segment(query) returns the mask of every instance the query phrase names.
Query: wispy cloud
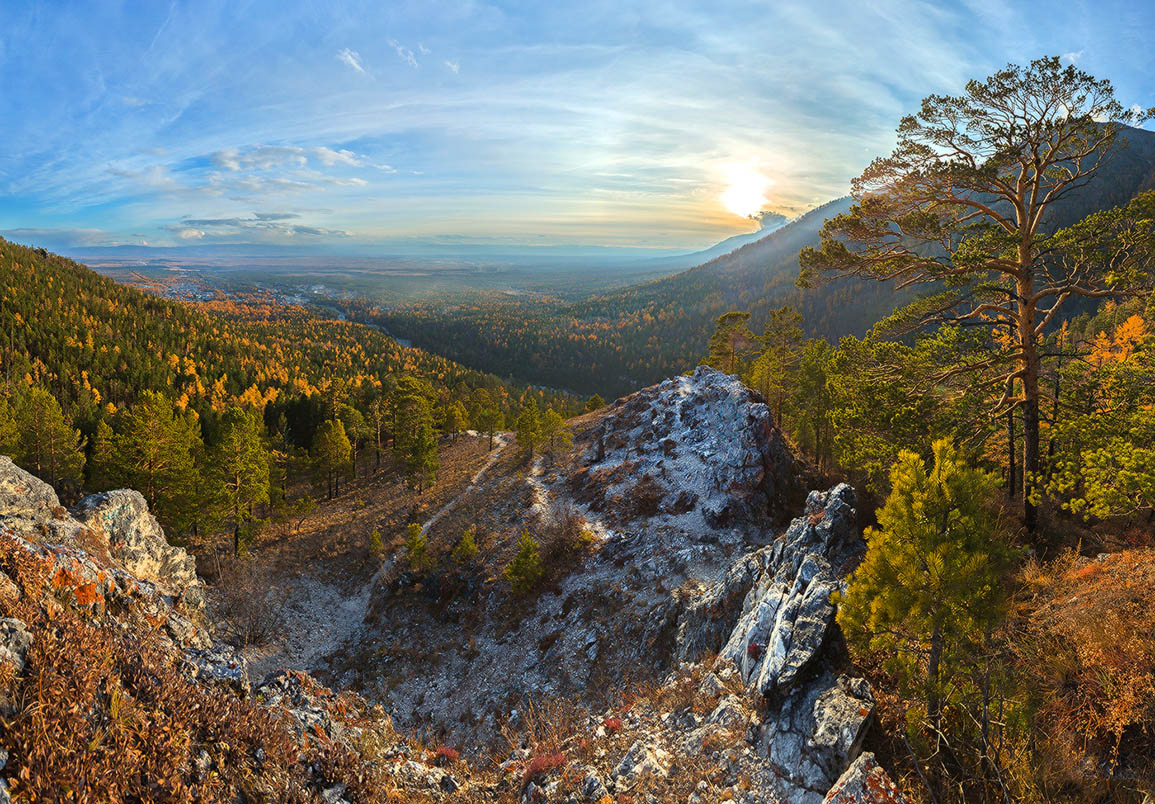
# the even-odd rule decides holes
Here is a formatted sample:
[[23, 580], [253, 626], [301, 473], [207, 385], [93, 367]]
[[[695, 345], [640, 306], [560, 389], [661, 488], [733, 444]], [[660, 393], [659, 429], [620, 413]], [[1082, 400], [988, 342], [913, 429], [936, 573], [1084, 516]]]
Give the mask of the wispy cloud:
[[239, 242], [251, 240], [266, 241], [277, 241], [302, 237], [311, 238], [335, 237], [340, 238], [349, 237], [350, 233], [344, 230], [294, 223], [285, 223], [285, 221], [300, 218], [297, 213], [256, 213], [246, 217], [200, 218], [187, 217], [162, 227], [166, 231], [173, 233], [179, 240], [219, 240]]
[[357, 167], [363, 164], [361, 157], [348, 149], [333, 149], [326, 146], [307, 148], [296, 146], [281, 146], [261, 145], [245, 149], [226, 149], [212, 153], [207, 158], [218, 168], [229, 171], [252, 170], [266, 170], [287, 165], [301, 167], [306, 166], [311, 159], [325, 166], [343, 165]]
[[343, 48], [336, 53], [337, 59], [359, 73], [365, 74], [365, 70], [363, 66], [360, 54], [356, 51], [347, 48]]
[[394, 50], [397, 56], [405, 63], [416, 69], [419, 65], [413, 50], [404, 46], [395, 39], [390, 39], [389, 44]]
[[[1155, 30], [1155, 6], [1109, 0], [1102, 16], [1034, 0], [964, 0], [950, 4], [927, 0], [820, 0], [757, 4], [734, 0], [635, 0], [628, 4], [370, 4], [356, 14], [324, 14], [301, 0], [252, 0], [235, 7], [222, 0], [193, 4], [123, 4], [102, 0], [65, 15], [38, 13], [36, 4], [15, 4], [0, 29], [0, 120], [5, 121], [0, 160], [0, 229], [70, 233], [97, 242], [179, 242], [180, 238], [306, 237], [305, 230], [348, 232], [359, 242], [439, 235], [688, 246], [706, 244], [753, 224], [727, 212], [719, 201], [733, 164], [752, 164], [772, 181], [766, 208], [790, 216], [846, 191], [849, 179], [893, 146], [896, 122], [929, 93], [954, 93], [1005, 64], [1052, 52], [1113, 82], [1124, 105], [1155, 106], [1146, 30]], [[262, 230], [258, 222], [301, 228], [300, 235]], [[235, 219], [250, 224], [212, 227], [186, 221]]]

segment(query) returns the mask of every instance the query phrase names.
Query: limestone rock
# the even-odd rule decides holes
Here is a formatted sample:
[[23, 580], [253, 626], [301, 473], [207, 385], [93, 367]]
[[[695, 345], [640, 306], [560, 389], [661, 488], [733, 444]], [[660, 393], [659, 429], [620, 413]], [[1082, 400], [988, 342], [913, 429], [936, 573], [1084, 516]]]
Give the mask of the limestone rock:
[[757, 748], [780, 772], [783, 785], [817, 791], [827, 791], [857, 755], [874, 709], [874, 702], [868, 683], [862, 680], [826, 673], [782, 698], [757, 731]]
[[53, 510], [61, 506], [55, 491], [51, 486], [15, 465], [9, 457], [0, 455], [0, 511], [6, 517], [17, 517], [38, 518], [51, 516]]
[[824, 798], [824, 804], [905, 804], [905, 800], [885, 770], [877, 762], [873, 754], [867, 752], [861, 754], [830, 789]]
[[17, 674], [23, 671], [27, 652], [31, 646], [33, 638], [23, 621], [13, 618], [0, 618], [0, 662], [11, 662]]
[[122, 567], [137, 577], [151, 581], [189, 606], [198, 609], [204, 606], [203, 587], [196, 574], [195, 560], [182, 549], [169, 544], [159, 524], [149, 511], [145, 499], [139, 492], [131, 490], [116, 490], [92, 495], [82, 500], [75, 510], [75, 517], [107, 543], [112, 556]]
[[621, 761], [614, 773], [615, 789], [619, 792], [627, 792], [644, 777], [649, 774], [664, 776], [670, 759], [668, 753], [658, 746], [638, 740], [631, 747]]
[[855, 497], [852, 487], [842, 484], [825, 493], [811, 492], [804, 516], [794, 520], [781, 541], [757, 554], [763, 565], [761, 576], [746, 596], [740, 617], [718, 658], [738, 666], [748, 684], [767, 698], [788, 689], [819, 653], [835, 613], [830, 597], [839, 587], [838, 571], [864, 548], [854, 527]]

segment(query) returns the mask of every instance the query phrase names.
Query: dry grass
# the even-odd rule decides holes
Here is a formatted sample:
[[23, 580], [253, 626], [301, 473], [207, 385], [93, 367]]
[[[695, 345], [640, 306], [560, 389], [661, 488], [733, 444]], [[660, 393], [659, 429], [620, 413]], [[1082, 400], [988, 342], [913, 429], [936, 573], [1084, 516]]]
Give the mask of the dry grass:
[[1155, 550], [1128, 550], [1091, 561], [1071, 553], [1046, 566], [1031, 564], [1023, 570], [1023, 588], [1012, 650], [1038, 701], [1036, 724], [1049, 745], [1044, 754], [1057, 775], [1081, 778], [1091, 766], [1091, 776], [1117, 773], [1148, 778], [1155, 776]]
[[313, 802], [320, 785], [344, 784], [350, 802], [380, 801], [392, 786], [347, 746], [318, 736], [302, 746], [293, 738], [285, 711], [266, 707], [222, 687], [201, 685], [188, 678], [181, 659], [145, 620], [125, 611], [120, 619], [98, 619], [51, 602], [48, 564], [25, 551], [13, 538], [0, 533], [0, 567], [24, 589], [21, 599], [0, 604], [2, 615], [21, 619], [35, 636], [22, 675], [4, 673], [2, 696], [9, 704], [0, 742], [9, 755], [6, 771], [15, 801], [103, 802]]

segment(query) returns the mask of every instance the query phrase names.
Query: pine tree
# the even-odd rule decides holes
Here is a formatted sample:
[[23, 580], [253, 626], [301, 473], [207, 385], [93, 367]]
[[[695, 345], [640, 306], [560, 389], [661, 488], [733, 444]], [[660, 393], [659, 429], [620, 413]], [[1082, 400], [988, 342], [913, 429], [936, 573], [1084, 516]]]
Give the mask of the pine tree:
[[605, 406], [605, 401], [599, 394], [595, 393], [586, 402], [584, 408], [587, 413], [596, 411]]
[[428, 568], [428, 549], [427, 540], [421, 525], [417, 523], [409, 523], [407, 530], [407, 536], [405, 544], [406, 558], [412, 570], [422, 570]]
[[368, 420], [374, 435], [374, 471], [379, 470], [386, 425], [388, 421], [388, 400], [382, 396], [375, 396], [369, 406], [369, 416]]
[[758, 339], [761, 351], [750, 366], [749, 375], [749, 385], [761, 393], [774, 415], [777, 426], [782, 427], [785, 404], [794, 387], [796, 369], [803, 340], [802, 316], [787, 305], [771, 311], [762, 335]]
[[101, 418], [98, 422], [91, 444], [91, 458], [88, 463], [88, 488], [94, 491], [101, 491], [111, 489], [114, 484], [113, 478], [116, 474], [117, 457], [116, 452], [115, 434], [112, 427], [105, 419]]
[[212, 465], [214, 478], [219, 486], [225, 507], [231, 516], [233, 525], [234, 555], [240, 556], [242, 548], [241, 534], [246, 514], [256, 504], [268, 502], [270, 486], [269, 457], [262, 441], [261, 424], [253, 411], [233, 406], [222, 416], [220, 437], [212, 452]]
[[352, 478], [356, 478], [357, 457], [360, 443], [369, 436], [371, 432], [362, 413], [351, 405], [341, 404], [338, 408], [338, 413], [337, 417], [343, 425], [351, 447], [349, 466]]
[[937, 283], [940, 292], [922, 295], [892, 320], [894, 333], [919, 331], [929, 324], [956, 323], [1006, 337], [1006, 349], [967, 369], [992, 373], [991, 386], [1009, 391], [988, 410], [993, 418], [1018, 409], [1023, 423], [1021, 501], [1024, 523], [1033, 531], [1042, 470], [1040, 448], [1040, 380], [1046, 332], [1066, 303], [1085, 298], [1120, 297], [1150, 286], [1155, 224], [1155, 193], [1141, 193], [1124, 207], [1096, 212], [1066, 230], [1053, 232], [1057, 210], [1126, 144], [1122, 132], [1149, 119], [1151, 112], [1121, 105], [1111, 85], [1051, 56], [1021, 66], [1009, 65], [981, 81], [971, 80], [960, 96], [931, 95], [898, 125], [896, 148], [889, 157], [879, 157], [851, 184], [856, 203], [848, 211], [825, 222], [819, 248], [807, 247], [799, 253], [800, 284], [811, 284], [829, 272], [888, 282], [899, 288]]
[[49, 392], [33, 386], [18, 397], [15, 412], [17, 436], [17, 454], [20, 461], [29, 471], [55, 487], [66, 483], [80, 485], [85, 460], [82, 436], [65, 417], [57, 400]]
[[796, 437], [803, 449], [811, 455], [820, 468], [830, 467], [833, 456], [833, 434], [830, 416], [832, 404], [828, 381], [829, 367], [832, 357], [832, 350], [825, 340], [817, 338], [807, 342], [802, 349], [799, 361], [795, 388], [789, 406]]
[[538, 543], [526, 529], [520, 537], [518, 552], [504, 571], [504, 575], [511, 585], [511, 589], [515, 595], [523, 596], [529, 594], [537, 585], [544, 573], [541, 563]]
[[1004, 612], [1005, 593], [1001, 581], [1011, 561], [1011, 549], [998, 537], [990, 503], [996, 489], [994, 476], [968, 465], [962, 453], [946, 438], [933, 443], [933, 466], [929, 472], [918, 454], [903, 450], [891, 473], [891, 492], [877, 516], [880, 527], [866, 529], [867, 555], [851, 579], [836, 617], [854, 650], [885, 658], [888, 667], [904, 684], [920, 693], [931, 728], [937, 733], [954, 675], [968, 659], [968, 653]]
[[346, 434], [343, 423], [338, 419], [330, 419], [321, 424], [314, 439], [313, 453], [321, 468], [326, 474], [328, 489], [328, 498], [332, 499], [335, 494], [339, 494], [339, 474], [351, 461], [352, 447]]
[[412, 377], [401, 377], [398, 382], [392, 405], [394, 413], [394, 451], [405, 465], [407, 482], [415, 488], [423, 489], [434, 481], [440, 465], [437, 453], [437, 441], [434, 429], [430, 387]]
[[486, 403], [480, 410], [478, 414], [478, 427], [488, 438], [488, 449], [492, 451], [494, 438], [495, 434], [505, 426], [504, 414], [497, 407], [490, 403]]
[[415, 425], [415, 432], [406, 457], [407, 477], [409, 482], [421, 490], [434, 482], [440, 465], [437, 450], [437, 442], [433, 427], [432, 413], [427, 401], [421, 400], [414, 411]]
[[475, 536], [475, 528], [471, 526], [465, 529], [461, 539], [452, 552], [452, 558], [459, 564], [464, 566], [470, 564], [476, 557], [479, 551]]
[[134, 488], [141, 492], [160, 520], [178, 533], [198, 524], [204, 516], [203, 498], [205, 487], [201, 480], [200, 463], [204, 450], [198, 418], [194, 412], [179, 413], [164, 394], [146, 391], [118, 419], [118, 432], [115, 439], [114, 462], [109, 480], [112, 485]]
[[552, 460], [560, 449], [572, 445], [572, 434], [565, 426], [565, 419], [550, 406], [542, 416], [540, 428], [542, 441], [547, 445]]
[[445, 412], [445, 425], [443, 430], [447, 435], [456, 436], [467, 428], [468, 415], [464, 405], [459, 399], [446, 407]]
[[750, 317], [750, 313], [733, 311], [724, 314], [716, 319], [714, 332], [709, 340], [708, 353], [702, 363], [729, 374], [742, 373], [746, 358], [756, 344], [756, 338], [747, 325]]
[[541, 438], [541, 424], [539, 410], [536, 400], [531, 398], [524, 406], [517, 420], [517, 442], [527, 451], [529, 458], [533, 457]]
[[379, 528], [374, 528], [371, 532], [369, 538], [369, 551], [372, 557], [379, 560], [384, 554], [384, 544]]

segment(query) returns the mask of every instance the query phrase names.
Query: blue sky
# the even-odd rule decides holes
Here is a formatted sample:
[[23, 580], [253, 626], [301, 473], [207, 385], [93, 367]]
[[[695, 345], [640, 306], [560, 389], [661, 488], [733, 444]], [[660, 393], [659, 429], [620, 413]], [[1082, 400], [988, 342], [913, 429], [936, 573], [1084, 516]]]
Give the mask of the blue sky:
[[[1061, 55], [1116, 85], [1120, 101], [1155, 107], [1154, 4], [1124, 3], [877, 0], [846, 2], [365, 2], [227, 0], [105, 2], [2, 0], [0, 21], [0, 234], [57, 248], [121, 244], [283, 243], [340, 248], [422, 242], [569, 244], [691, 248], [755, 227], [731, 207], [759, 206], [792, 216], [844, 192], [871, 157], [891, 148], [895, 123], [927, 93], [959, 91], [967, 79], [1042, 55]], [[739, 204], [724, 194], [737, 183]]]

